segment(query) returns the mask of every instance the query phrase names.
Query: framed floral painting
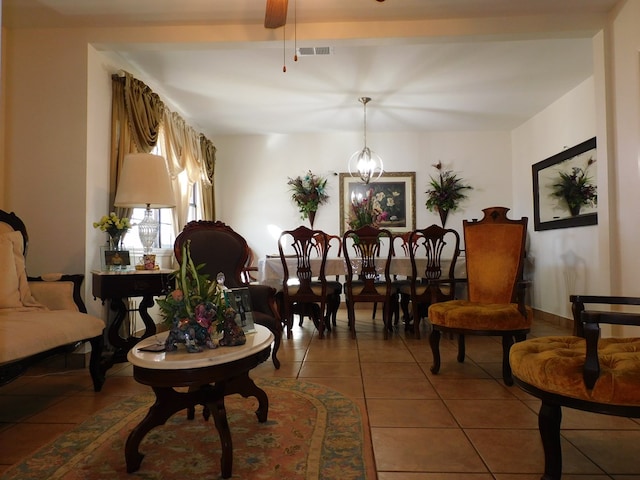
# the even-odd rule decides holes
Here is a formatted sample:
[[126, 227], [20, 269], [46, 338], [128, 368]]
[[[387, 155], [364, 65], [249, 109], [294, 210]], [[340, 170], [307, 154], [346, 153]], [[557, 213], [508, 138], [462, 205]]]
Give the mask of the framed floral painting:
[[373, 224], [379, 227], [388, 229], [394, 233], [402, 233], [415, 230], [416, 226], [416, 215], [415, 172], [384, 172], [378, 180], [367, 185], [362, 182], [359, 177], [353, 177], [348, 173], [340, 173], [340, 235], [352, 228], [358, 228], [366, 224]]
[[533, 184], [534, 226], [535, 231], [591, 225], [597, 225], [597, 161], [596, 138], [594, 137], [537, 163], [532, 166]]

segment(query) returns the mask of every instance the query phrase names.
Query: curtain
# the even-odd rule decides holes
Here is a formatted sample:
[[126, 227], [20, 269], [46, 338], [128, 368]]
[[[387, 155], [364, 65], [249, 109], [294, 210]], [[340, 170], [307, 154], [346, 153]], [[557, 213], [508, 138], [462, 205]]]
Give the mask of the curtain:
[[204, 174], [206, 180], [202, 185], [200, 192], [201, 196], [201, 202], [203, 209], [203, 219], [208, 220], [215, 220], [215, 203], [213, 182], [215, 170], [215, 162], [216, 148], [211, 141], [201, 134], [200, 139], [200, 145], [202, 154]]
[[[189, 202], [194, 183], [198, 183], [202, 192], [203, 218], [210, 219], [214, 218], [213, 195], [213, 172], [215, 160], [215, 147], [203, 134], [198, 135], [177, 113], [170, 111], [150, 88], [127, 72], [112, 76], [112, 144], [110, 174], [110, 206], [114, 201], [118, 180], [124, 157], [127, 153], [150, 152], [156, 145], [165, 159], [172, 179], [176, 198], [176, 207], [173, 211], [174, 234], [178, 235], [187, 219]], [[117, 213], [122, 216], [130, 216], [131, 212], [121, 209]]]

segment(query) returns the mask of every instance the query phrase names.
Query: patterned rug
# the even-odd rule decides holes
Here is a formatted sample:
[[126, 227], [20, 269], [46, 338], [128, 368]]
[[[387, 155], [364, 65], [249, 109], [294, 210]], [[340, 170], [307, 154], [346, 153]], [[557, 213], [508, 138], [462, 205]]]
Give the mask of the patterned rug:
[[[252, 397], [246, 399], [238, 395], [227, 397], [225, 402], [233, 443], [233, 479], [366, 479], [363, 427], [359, 407], [346, 397], [323, 386], [290, 379], [260, 379], [255, 381], [269, 395], [269, 411], [267, 423], [259, 423], [255, 415], [257, 400]], [[139, 470], [131, 474], [126, 473], [124, 446], [128, 435], [146, 414], [155, 397], [151, 393], [127, 398], [98, 412], [94, 417], [61, 436], [5, 473], [3, 479], [37, 480], [52, 479], [76, 480], [121, 479], [174, 479], [179, 478], [203, 480], [220, 478], [220, 440], [212, 420], [205, 421], [198, 406], [195, 420], [187, 420], [185, 411], [176, 413], [165, 425], [152, 429], [141, 443], [139, 451], [145, 455]]]

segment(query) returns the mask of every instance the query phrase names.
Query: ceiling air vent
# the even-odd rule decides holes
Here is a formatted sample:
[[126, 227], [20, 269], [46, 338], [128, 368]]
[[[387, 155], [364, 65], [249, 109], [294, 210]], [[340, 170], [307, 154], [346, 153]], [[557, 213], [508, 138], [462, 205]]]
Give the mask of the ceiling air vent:
[[333, 47], [298, 47], [297, 50], [297, 56], [312, 56], [333, 55]]

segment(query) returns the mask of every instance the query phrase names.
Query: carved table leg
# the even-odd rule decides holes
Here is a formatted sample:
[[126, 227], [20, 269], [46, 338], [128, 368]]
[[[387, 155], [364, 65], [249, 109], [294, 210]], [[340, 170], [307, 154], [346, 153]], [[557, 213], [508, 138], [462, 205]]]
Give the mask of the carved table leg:
[[152, 387], [156, 396], [156, 401], [150, 408], [144, 419], [131, 432], [126, 442], [125, 449], [125, 455], [127, 470], [128, 474], [138, 470], [143, 459], [144, 455], [139, 452], [138, 448], [145, 435], [156, 426], [162, 425], [175, 413], [195, 404], [204, 402], [204, 397], [202, 391], [184, 393], [175, 391], [170, 387]]
[[257, 386], [247, 373], [224, 382], [224, 395], [228, 395], [236, 393], [241, 395], [246, 398], [253, 395], [258, 401], [258, 408], [256, 411], [256, 415], [260, 423], [266, 422], [269, 408], [269, 401], [266, 392]]
[[539, 412], [538, 421], [539, 429], [543, 446], [545, 459], [545, 473], [541, 480], [560, 480], [562, 472], [562, 459], [560, 433], [560, 428], [562, 416], [561, 407], [557, 405], [550, 404], [543, 401]]

